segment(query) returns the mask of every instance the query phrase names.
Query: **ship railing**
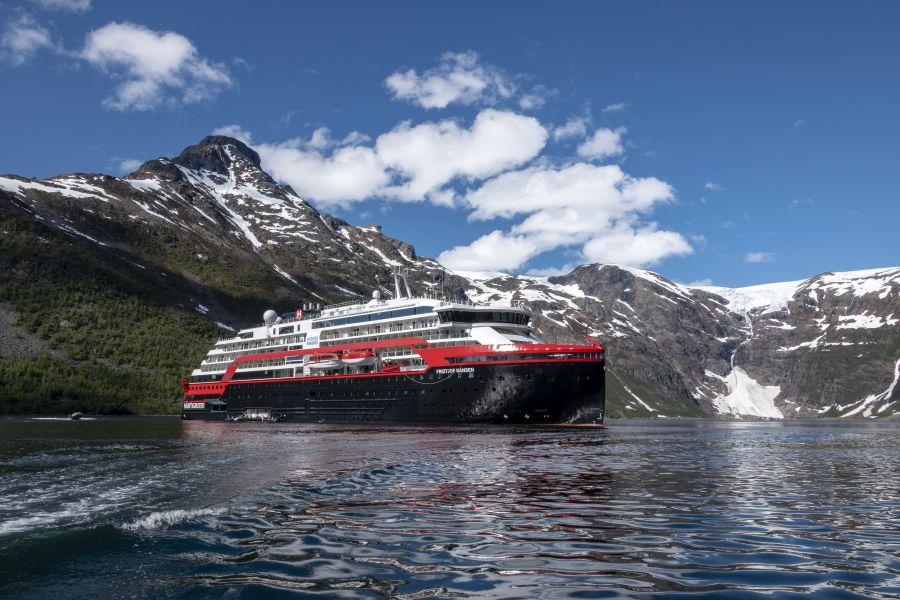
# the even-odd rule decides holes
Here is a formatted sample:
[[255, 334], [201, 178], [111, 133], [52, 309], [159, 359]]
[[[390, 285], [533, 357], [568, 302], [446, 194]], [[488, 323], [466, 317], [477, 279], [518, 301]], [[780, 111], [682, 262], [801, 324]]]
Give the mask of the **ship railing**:
[[520, 300], [511, 300], [487, 306], [483, 304], [476, 303], [470, 300], [465, 299], [463, 300], [452, 300], [442, 301], [440, 305], [441, 308], [449, 306], [459, 305], [470, 306], [478, 308], [487, 309], [496, 307], [505, 308], [505, 307], [516, 308], [529, 309], [527, 302]]
[[332, 309], [352, 306], [357, 305], [364, 306], [365, 302], [358, 300], [353, 300], [340, 303], [331, 304], [323, 306], [322, 311]]

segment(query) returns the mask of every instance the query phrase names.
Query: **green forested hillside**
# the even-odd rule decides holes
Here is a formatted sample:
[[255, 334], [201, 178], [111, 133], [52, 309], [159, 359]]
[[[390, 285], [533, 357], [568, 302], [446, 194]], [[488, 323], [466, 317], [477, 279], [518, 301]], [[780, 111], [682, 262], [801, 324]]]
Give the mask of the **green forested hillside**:
[[0, 358], [0, 412], [60, 413], [77, 410], [107, 413], [154, 413], [175, 412], [180, 380], [196, 365], [219, 334], [224, 333], [185, 301], [193, 289], [180, 274], [134, 265], [125, 252], [111, 251], [96, 244], [43, 225], [18, 211], [0, 209], [0, 299], [17, 313], [19, 324], [46, 342], [39, 356], [15, 356], [15, 350]]

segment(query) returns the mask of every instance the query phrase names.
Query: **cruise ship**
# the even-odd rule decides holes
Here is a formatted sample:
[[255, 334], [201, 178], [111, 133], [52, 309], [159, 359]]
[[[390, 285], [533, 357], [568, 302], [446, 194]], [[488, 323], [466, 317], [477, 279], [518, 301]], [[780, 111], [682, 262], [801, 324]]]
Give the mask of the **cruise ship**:
[[525, 304], [516, 302], [482, 305], [436, 297], [416, 297], [412, 292], [405, 272], [394, 273], [394, 290], [374, 291], [370, 300], [324, 306], [307, 303], [288, 315], [266, 310], [261, 326], [240, 330], [234, 337], [219, 340], [187, 380], [182, 381], [182, 415], [183, 419], [287, 421], [334, 423], [462, 423], [603, 424], [605, 401], [605, 350], [599, 342], [588, 337], [583, 344], [546, 344], [531, 330], [532, 312]]

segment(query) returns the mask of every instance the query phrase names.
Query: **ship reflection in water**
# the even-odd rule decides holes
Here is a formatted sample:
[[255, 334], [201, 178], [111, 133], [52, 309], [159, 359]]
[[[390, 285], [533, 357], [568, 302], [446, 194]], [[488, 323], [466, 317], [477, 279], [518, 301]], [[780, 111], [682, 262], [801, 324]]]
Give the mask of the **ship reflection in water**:
[[606, 429], [480, 427], [450, 428], [357, 427], [123, 419], [87, 422], [0, 420], [0, 596], [105, 597], [109, 596], [198, 597], [285, 595], [337, 597], [574, 597], [701, 594], [716, 596], [731, 592], [818, 594], [824, 597], [896, 597], [900, 590], [900, 423], [748, 423], [615, 421]]

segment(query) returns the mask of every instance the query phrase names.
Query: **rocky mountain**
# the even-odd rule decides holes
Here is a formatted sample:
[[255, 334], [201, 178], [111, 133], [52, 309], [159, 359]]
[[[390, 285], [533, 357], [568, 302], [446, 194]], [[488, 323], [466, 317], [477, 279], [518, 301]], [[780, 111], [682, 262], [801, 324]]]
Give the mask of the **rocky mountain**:
[[686, 287], [647, 270], [609, 265], [582, 265], [565, 276], [544, 278], [468, 273], [470, 297], [480, 300], [507, 298], [525, 299], [538, 312], [537, 329], [548, 339], [570, 339], [573, 335], [598, 337], [607, 344], [609, 365], [608, 394], [614, 406], [622, 407], [623, 415], [670, 416], [691, 414], [695, 408], [708, 415], [764, 418], [851, 417], [887, 416], [900, 413], [900, 268], [824, 274], [806, 280], [742, 288]]
[[100, 409], [158, 411], [170, 406], [181, 376], [198, 362], [218, 332], [256, 322], [265, 307], [291, 312], [300, 302], [336, 302], [369, 295], [375, 286], [388, 295], [391, 267], [408, 269], [414, 288], [479, 299], [526, 299], [535, 310], [538, 331], [549, 340], [596, 336], [608, 346], [610, 414], [628, 416], [740, 415], [752, 417], [841, 416], [884, 416], [900, 412], [895, 391], [900, 360], [900, 269], [824, 275], [802, 282], [737, 289], [684, 287], [650, 271], [610, 265], [584, 265], [561, 277], [541, 278], [475, 273], [449, 273], [433, 260], [417, 255], [412, 245], [384, 236], [379, 226], [355, 226], [319, 211], [263, 171], [258, 154], [236, 139], [212, 135], [173, 158], [154, 158], [126, 177], [78, 173], [37, 180], [8, 175], [0, 178], [0, 407], [6, 410], [62, 410], [101, 397]]

